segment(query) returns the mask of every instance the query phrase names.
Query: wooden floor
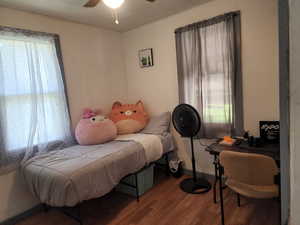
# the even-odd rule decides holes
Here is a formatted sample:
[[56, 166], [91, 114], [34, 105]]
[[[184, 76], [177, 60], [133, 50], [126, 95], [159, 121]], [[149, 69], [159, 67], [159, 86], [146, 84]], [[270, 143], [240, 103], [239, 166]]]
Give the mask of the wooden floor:
[[[192, 195], [182, 192], [179, 188], [179, 183], [184, 177], [180, 179], [176, 179], [171, 177], [165, 178], [157, 184], [157, 185], [144, 195], [141, 198], [139, 203], [132, 197], [116, 192], [111, 193], [101, 198], [89, 201], [83, 203], [81, 208], [84, 225], [175, 225], [220, 225], [220, 212], [219, 205], [213, 203], [213, 198], [212, 191], [206, 194], [200, 195]], [[245, 198], [241, 198], [242, 206], [237, 208], [236, 197], [228, 188], [225, 191], [225, 219], [226, 225], [279, 225], [279, 203], [275, 200], [250, 200]], [[48, 213], [40, 212], [18, 223], [18, 225], [77, 225], [77, 223], [60, 212], [55, 210], [50, 210]]]

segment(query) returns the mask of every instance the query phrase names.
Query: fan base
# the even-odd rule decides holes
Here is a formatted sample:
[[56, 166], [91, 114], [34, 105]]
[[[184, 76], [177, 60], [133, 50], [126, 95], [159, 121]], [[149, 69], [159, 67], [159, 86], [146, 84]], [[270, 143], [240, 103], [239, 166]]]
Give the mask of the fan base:
[[184, 179], [180, 184], [180, 187], [184, 192], [192, 194], [200, 194], [208, 192], [211, 188], [211, 184], [205, 179], [201, 178], [197, 179], [196, 182], [195, 182], [193, 178], [186, 178], [188, 179]]

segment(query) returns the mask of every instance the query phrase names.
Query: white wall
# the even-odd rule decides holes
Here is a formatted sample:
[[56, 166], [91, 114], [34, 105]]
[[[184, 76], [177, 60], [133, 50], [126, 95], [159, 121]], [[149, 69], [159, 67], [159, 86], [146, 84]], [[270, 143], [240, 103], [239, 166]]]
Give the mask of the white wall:
[[[179, 27], [195, 22], [210, 18], [224, 13], [237, 10], [241, 10], [242, 32], [242, 61], [243, 81], [245, 129], [249, 130], [253, 135], [258, 135], [258, 121], [263, 120], [279, 120], [279, 114], [278, 71], [278, 52], [277, 11], [277, 1], [273, 0], [215, 0], [199, 6], [176, 15], [169, 17], [122, 34], [126, 66], [126, 73], [128, 85], [128, 97], [131, 102], [141, 99], [145, 102], [147, 108], [151, 114], [156, 114], [167, 110], [171, 111], [178, 103], [178, 92], [174, 30]], [[154, 67], [143, 69], [140, 68], [138, 62], [138, 50], [144, 48], [153, 48], [154, 54]], [[197, 154], [201, 162], [199, 165], [200, 169], [204, 172], [212, 173], [212, 167], [209, 163], [210, 158], [207, 153], [202, 152]], [[177, 141], [179, 146], [179, 154], [185, 161], [188, 168], [190, 168], [190, 164], [186, 152], [185, 144], [177, 137]], [[200, 144], [196, 146], [200, 149]]]
[[300, 2], [296, 0], [291, 0], [290, 3], [290, 61], [290, 126], [290, 147], [291, 155], [290, 153], [291, 161], [291, 225], [296, 225], [300, 224], [300, 163], [299, 165], [300, 157], [300, 115], [300, 79], [299, 75], [300, 67], [300, 46], [299, 42], [300, 38], [300, 17], [299, 13], [300, 7]]
[[[107, 111], [114, 100], [125, 99], [127, 93], [123, 59], [121, 49], [121, 38], [120, 33], [84, 25], [77, 24], [42, 16], [4, 8], [0, 8], [0, 25], [22, 28], [59, 34], [61, 39], [61, 45], [66, 75], [66, 79], [72, 119], [73, 125], [77, 122], [84, 107], [101, 107]], [[37, 202], [27, 191], [26, 186], [22, 184], [22, 179], [18, 173], [11, 173], [4, 176], [0, 176], [0, 222], [22, 212], [36, 204]]]

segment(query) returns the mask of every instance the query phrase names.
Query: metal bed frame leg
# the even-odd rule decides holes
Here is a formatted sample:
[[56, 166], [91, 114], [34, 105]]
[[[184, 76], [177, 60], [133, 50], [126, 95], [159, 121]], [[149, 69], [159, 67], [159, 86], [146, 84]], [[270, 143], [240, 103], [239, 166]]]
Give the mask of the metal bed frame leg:
[[240, 195], [241, 194], [237, 193], [237, 201], [238, 207], [241, 207], [240, 199]]
[[44, 211], [47, 212], [51, 209], [53, 209], [57, 210], [61, 212], [65, 215], [69, 217], [77, 222], [81, 225], [83, 225], [83, 223], [81, 215], [81, 209], [80, 205], [78, 205], [74, 207], [53, 207], [46, 205], [48, 204], [43, 204]]
[[135, 174], [135, 178], [136, 192], [136, 197], [138, 203], [139, 201], [139, 194], [138, 181], [138, 176], [136, 172]]
[[80, 205], [78, 205], [72, 208], [76, 211], [75, 214], [75, 215], [67, 211], [63, 210], [63, 213], [68, 216], [75, 220], [76, 221], [81, 225], [83, 225], [81, 214], [81, 209]]
[[165, 155], [166, 166], [165, 170], [166, 168], [166, 176], [170, 176], [169, 169], [169, 155], [167, 152]]
[[221, 224], [224, 225], [225, 225], [224, 213], [224, 209], [223, 194], [222, 178], [223, 171], [223, 167], [218, 163], [219, 173], [219, 177], [218, 175], [219, 179], [220, 198], [221, 214]]
[[43, 210], [46, 214], [49, 210], [49, 206], [48, 208], [47, 204], [42, 204]]
[[81, 208], [79, 204], [78, 207], [76, 207], [78, 211], [77, 210], [78, 217], [78, 221], [80, 225], [83, 225], [81, 214]]

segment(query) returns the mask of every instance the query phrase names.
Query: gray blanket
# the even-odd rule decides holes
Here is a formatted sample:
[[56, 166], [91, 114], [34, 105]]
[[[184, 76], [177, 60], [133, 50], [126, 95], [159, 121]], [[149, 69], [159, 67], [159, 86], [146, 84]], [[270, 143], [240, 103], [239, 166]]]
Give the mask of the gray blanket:
[[[120, 181], [124, 177], [141, 169], [147, 164], [144, 150], [141, 144], [131, 141], [125, 142], [113, 141], [105, 144], [89, 146], [83, 146], [77, 145], [62, 150], [49, 152], [49, 153], [36, 156], [26, 162], [22, 167], [22, 171], [26, 182], [31, 192], [43, 203], [53, 206], [61, 207], [64, 206], [74, 206], [82, 201], [100, 197], [112, 190]], [[168, 135], [162, 138], [162, 143], [164, 147], [164, 152], [170, 151], [174, 150], [173, 138]]]

